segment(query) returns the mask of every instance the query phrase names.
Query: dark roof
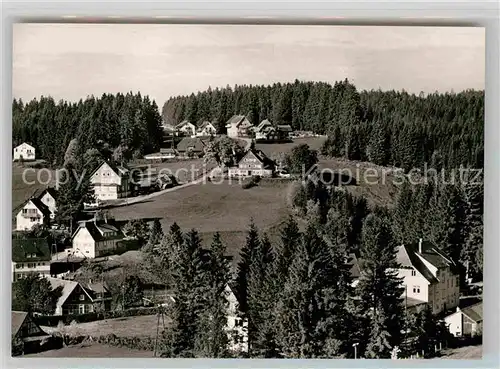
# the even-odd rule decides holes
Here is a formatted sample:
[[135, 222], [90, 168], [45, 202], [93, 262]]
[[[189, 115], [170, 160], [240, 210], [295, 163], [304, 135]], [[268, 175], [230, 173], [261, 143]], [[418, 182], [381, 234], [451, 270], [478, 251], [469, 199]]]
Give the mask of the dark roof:
[[187, 120], [183, 120], [183, 121], [176, 125], [175, 128], [178, 129], [179, 129], [188, 124], [193, 124]]
[[[91, 221], [81, 222], [78, 228], [74, 233], [72, 237], [72, 240], [81, 229], [86, 228], [90, 234], [94, 241], [98, 242], [101, 241], [113, 239], [119, 239], [123, 238], [123, 235], [119, 228], [114, 225], [112, 220], [109, 220], [108, 223], [100, 221], [96, 223], [92, 219]], [[99, 228], [109, 228], [116, 231], [117, 235], [109, 237], [104, 237], [99, 230]]]
[[200, 131], [204, 129], [205, 127], [209, 125], [209, 124], [213, 126], [214, 125], [210, 122], [206, 120], [203, 121], [198, 124], [198, 128]]
[[233, 115], [227, 122], [226, 124], [228, 125], [237, 124], [239, 125], [242, 121], [246, 119], [246, 116], [242, 115]]
[[431, 283], [438, 282], [437, 278], [433, 275], [431, 271], [427, 268], [421, 259], [417, 256], [415, 251], [413, 247], [407, 245], [403, 245], [398, 248], [396, 259], [401, 268], [414, 268], [419, 271], [419, 273], [423, 275], [423, 277]]
[[51, 213], [48, 207], [38, 198], [32, 198], [28, 200], [28, 202], [30, 201], [41, 211], [43, 215], [50, 216]]
[[348, 265], [350, 265], [351, 266], [350, 271], [351, 278], [356, 279], [357, 279], [360, 277], [361, 273], [360, 264], [359, 266], [359, 261], [355, 254], [351, 253], [349, 256], [350, 260], [349, 259]]
[[[12, 261], [16, 262], [33, 261], [51, 261], [50, 242], [48, 238], [28, 238], [12, 237]], [[27, 255], [30, 255], [35, 253], [36, 257], [27, 258]]]
[[13, 311], [11, 313], [11, 329], [12, 337], [16, 336], [29, 313], [25, 312]]
[[183, 138], [178, 144], [177, 147], [177, 151], [182, 152], [188, 151], [189, 148], [192, 147], [192, 151], [197, 152], [203, 152], [204, 150], [205, 145], [203, 141], [201, 139], [197, 138], [191, 138], [185, 137], [187, 138]]
[[54, 199], [57, 199], [58, 195], [58, 191], [53, 187], [48, 187], [42, 191], [42, 192], [36, 197], [41, 200], [45, 193], [49, 193]]
[[461, 312], [475, 322], [481, 322], [483, 319], [483, 305], [482, 301], [478, 303], [467, 307], [461, 310]]
[[278, 125], [277, 128], [278, 130], [286, 132], [291, 132], [293, 131], [291, 126], [289, 125]]
[[411, 307], [420, 305], [425, 304], [426, 304], [426, 302], [422, 300], [417, 299], [410, 297], [406, 297], [403, 301], [406, 305], [406, 307]]

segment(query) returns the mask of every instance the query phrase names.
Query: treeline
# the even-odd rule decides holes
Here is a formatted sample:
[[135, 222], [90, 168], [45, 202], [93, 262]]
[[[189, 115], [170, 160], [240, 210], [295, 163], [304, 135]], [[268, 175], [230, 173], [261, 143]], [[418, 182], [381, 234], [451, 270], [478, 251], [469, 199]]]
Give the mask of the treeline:
[[[364, 219], [360, 241], [360, 250], [363, 262], [363, 272], [357, 285], [353, 288], [349, 265], [351, 249], [341, 227], [332, 228], [327, 232], [311, 219], [303, 232], [292, 216], [284, 220], [277, 241], [272, 241], [251, 222], [235, 276], [230, 273], [224, 247], [219, 235], [215, 235], [209, 250], [202, 249], [199, 233], [195, 230], [184, 232], [174, 223], [165, 236], [158, 226], [154, 227], [144, 252], [151, 262], [151, 268], [169, 282], [175, 297], [175, 303], [167, 313], [171, 321], [162, 334], [157, 348], [163, 357], [241, 357], [268, 358], [321, 358], [354, 357], [352, 343], [358, 343], [357, 357], [376, 358], [389, 358], [394, 347], [412, 341], [412, 345], [406, 345], [408, 352], [429, 352], [435, 343], [448, 339], [447, 329], [428, 311], [406, 317], [402, 301], [402, 284], [394, 272], [387, 271], [395, 266], [396, 241], [393, 236], [388, 218], [384, 215], [370, 214]], [[228, 306], [226, 285], [231, 287], [238, 300], [237, 316], [246, 323], [243, 331], [227, 331]], [[249, 351], [235, 349], [231, 343], [247, 342]], [[407, 335], [402, 334], [403, 327], [411, 332]]]
[[187, 96], [173, 97], [163, 104], [162, 115], [164, 120], [172, 124], [178, 123], [185, 119], [195, 123], [205, 119], [215, 122], [219, 132], [224, 132], [226, 121], [234, 114], [245, 114], [255, 126], [265, 118], [276, 124], [290, 124], [294, 130], [310, 130], [316, 133], [329, 135], [329, 139], [322, 150], [325, 155], [342, 156], [354, 160], [370, 161], [380, 165], [391, 165], [408, 169], [436, 161], [447, 167], [469, 166], [477, 168], [483, 168], [484, 138], [484, 91], [470, 91], [442, 94], [436, 93], [425, 96], [393, 91], [357, 91], [356, 87], [346, 80], [332, 84], [320, 82], [302, 82], [297, 80], [293, 83], [278, 83], [268, 86], [240, 86], [212, 89]]
[[[351, 250], [358, 253], [361, 243], [362, 223], [370, 213], [386, 215], [390, 220], [392, 230], [395, 240], [400, 244], [416, 244], [419, 239], [430, 242], [441, 249], [461, 266], [462, 282], [466, 276], [482, 280], [483, 266], [484, 184], [482, 170], [465, 170], [459, 171], [447, 171], [435, 176], [420, 177], [410, 176], [404, 177], [394, 208], [378, 207], [369, 207], [365, 198], [353, 196], [341, 187], [326, 186], [319, 177], [310, 176], [308, 180], [294, 182], [290, 187], [288, 203], [297, 211], [298, 216], [313, 222], [328, 233], [331, 229], [338, 234], [342, 234]], [[314, 164], [314, 154], [306, 145], [300, 145], [293, 149], [288, 160], [298, 166], [307, 162], [306, 168]]]
[[80, 155], [92, 149], [100, 149], [105, 146], [112, 150], [118, 148], [129, 156], [138, 156], [158, 150], [162, 139], [161, 117], [156, 103], [140, 93], [135, 94], [129, 93], [119, 95], [103, 94], [100, 98], [90, 97], [77, 103], [71, 103], [64, 101], [55, 102], [51, 97], [43, 97], [25, 103], [21, 100], [14, 99], [12, 107], [13, 135], [13, 146], [26, 142], [31, 144], [37, 149], [37, 157], [45, 159], [52, 166], [59, 166], [63, 164], [66, 151], [72, 140], [78, 141]]

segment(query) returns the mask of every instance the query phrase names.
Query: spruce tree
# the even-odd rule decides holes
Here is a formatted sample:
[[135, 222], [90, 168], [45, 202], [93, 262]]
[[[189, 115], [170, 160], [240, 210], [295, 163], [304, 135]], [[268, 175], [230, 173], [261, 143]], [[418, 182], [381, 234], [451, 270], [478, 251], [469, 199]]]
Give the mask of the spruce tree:
[[341, 355], [342, 339], [341, 328], [345, 314], [345, 302], [342, 298], [343, 294], [338, 291], [334, 265], [328, 248], [313, 226], [309, 225], [303, 236], [291, 265], [289, 277], [283, 288], [283, 292], [277, 307], [277, 340], [282, 355], [287, 358], [310, 358], [333, 357]]
[[396, 204], [393, 210], [392, 218], [393, 222], [393, 230], [396, 241], [402, 244], [416, 242], [411, 237], [412, 220], [408, 216], [413, 200], [413, 192], [409, 181], [406, 178], [401, 186], [400, 191], [397, 197]]
[[281, 242], [278, 242], [275, 247], [275, 273], [280, 291], [282, 290], [282, 287], [288, 278], [289, 268], [293, 260], [301, 236], [299, 230], [298, 225], [292, 215], [290, 215], [281, 230]]
[[[367, 316], [369, 323], [368, 341], [366, 347], [366, 356], [381, 358], [390, 357], [391, 348], [399, 343], [403, 317], [402, 304], [402, 297], [403, 289], [401, 285], [402, 281], [397, 277], [396, 250], [388, 220], [371, 214], [365, 219], [362, 236], [361, 265], [361, 274], [358, 285], [356, 286], [357, 294], [361, 299], [361, 305]], [[360, 347], [361, 353], [364, 347]]]
[[256, 249], [260, 247], [260, 243], [258, 231], [252, 218], [248, 231], [246, 239], [246, 243], [240, 251], [240, 259], [238, 266], [236, 281], [236, 287], [239, 297], [239, 306], [240, 312], [244, 317], [247, 313], [248, 301], [247, 299], [248, 295], [248, 278], [253, 257]]
[[216, 233], [213, 238], [210, 248], [210, 256], [207, 274], [208, 291], [207, 294], [206, 305], [200, 319], [198, 334], [196, 338], [195, 349], [197, 357], [222, 358], [228, 356], [228, 333], [226, 329], [227, 323], [228, 302], [226, 289], [231, 279], [229, 265], [225, 255], [226, 249], [220, 238], [220, 234]]

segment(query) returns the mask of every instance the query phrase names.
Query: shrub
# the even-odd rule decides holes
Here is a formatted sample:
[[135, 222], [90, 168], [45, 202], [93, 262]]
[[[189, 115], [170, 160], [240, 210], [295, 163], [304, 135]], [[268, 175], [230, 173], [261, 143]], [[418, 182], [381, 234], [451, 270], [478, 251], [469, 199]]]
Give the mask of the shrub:
[[260, 182], [260, 176], [252, 176], [252, 177], [244, 182], [243, 181], [242, 188], [244, 189], [248, 189], [258, 185], [257, 184]]

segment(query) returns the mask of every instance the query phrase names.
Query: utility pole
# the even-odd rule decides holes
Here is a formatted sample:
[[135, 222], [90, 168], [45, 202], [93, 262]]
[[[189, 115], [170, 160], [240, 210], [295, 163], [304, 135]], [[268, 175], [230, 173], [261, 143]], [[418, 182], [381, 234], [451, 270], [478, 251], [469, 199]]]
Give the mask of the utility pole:
[[354, 348], [354, 359], [357, 359], [357, 347], [359, 343], [355, 343], [352, 345]]

